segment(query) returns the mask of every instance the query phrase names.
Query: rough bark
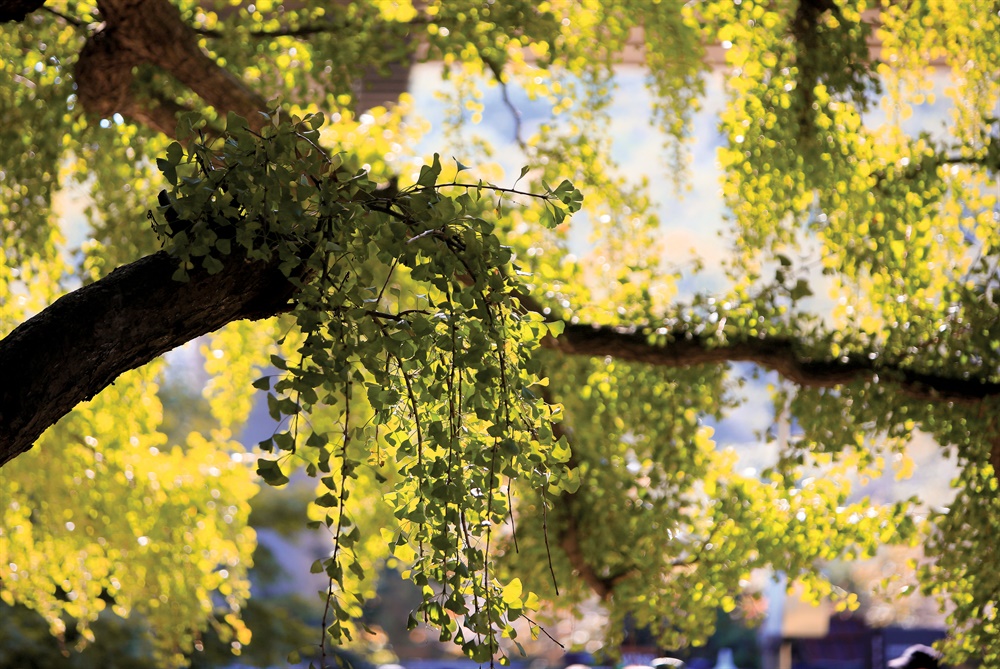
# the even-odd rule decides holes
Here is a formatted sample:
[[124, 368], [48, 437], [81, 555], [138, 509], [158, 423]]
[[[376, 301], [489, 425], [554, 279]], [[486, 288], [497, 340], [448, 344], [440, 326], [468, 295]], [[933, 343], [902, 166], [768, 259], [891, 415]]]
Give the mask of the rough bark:
[[178, 9], [166, 0], [100, 0], [98, 6], [105, 21], [104, 27], [89, 37], [81, 53], [74, 72], [80, 102], [89, 114], [108, 117], [116, 113], [170, 135], [174, 133], [178, 106], [175, 102], [140, 100], [133, 86], [133, 68], [139, 64], [149, 63], [172, 75], [222, 114], [232, 111], [246, 118], [251, 127], [260, 128], [265, 121], [257, 112], [265, 110], [266, 100], [210, 57], [198, 44], [198, 35], [183, 20]]
[[123, 373], [140, 366], [178, 346], [238, 319], [260, 319], [288, 309], [293, 288], [275, 267], [232, 258], [218, 275], [195, 271], [187, 284], [171, 279], [178, 262], [162, 252], [119, 268], [103, 279], [64, 296], [0, 340], [0, 370], [4, 370], [0, 390], [0, 466], [31, 448], [41, 433], [80, 403], [90, 399]]
[[[145, 364], [161, 354], [235, 320], [263, 318], [287, 310], [293, 289], [273, 267], [232, 259], [218, 275], [197, 274], [186, 285], [170, 279], [176, 263], [161, 252], [121, 268], [102, 279], [61, 298], [0, 341], [0, 366], [5, 376], [0, 388], [0, 465], [29, 449], [42, 432], [81, 402], [90, 399], [122, 373]], [[785, 338], [763, 338], [719, 346], [710, 339], [676, 331], [661, 344], [651, 341], [648, 335], [630, 329], [570, 324], [559, 338], [547, 338], [543, 345], [567, 354], [606, 357], [652, 365], [674, 367], [742, 361], [755, 363], [805, 387], [831, 387], [877, 377], [912, 396], [929, 400], [974, 401], [1000, 394], [1000, 384], [917, 373], [872, 362], [865, 358], [834, 362], [813, 360], [796, 355], [794, 342]]]
[[[63, 297], [0, 341], [0, 365], [5, 381], [0, 387], [0, 466], [30, 448], [42, 432], [78, 404], [91, 398], [124, 372], [137, 367], [190, 340], [238, 319], [267, 317], [286, 309], [292, 293], [290, 285], [274, 267], [232, 259], [219, 275], [198, 274], [186, 285], [171, 280], [176, 262], [161, 252], [123, 267], [95, 283]], [[168, 135], [173, 135], [180, 106], [174, 100], [141, 98], [133, 88], [133, 68], [148, 62], [178, 79], [223, 114], [232, 111], [244, 116], [253, 128], [265, 122], [257, 112], [266, 108], [264, 99], [201, 50], [196, 33], [182, 20], [179, 10], [167, 0], [99, 0], [98, 5], [104, 25], [88, 37], [73, 72], [80, 102], [90, 116], [109, 117], [116, 113]], [[17, 21], [44, 3], [0, 0], [0, 16]]]

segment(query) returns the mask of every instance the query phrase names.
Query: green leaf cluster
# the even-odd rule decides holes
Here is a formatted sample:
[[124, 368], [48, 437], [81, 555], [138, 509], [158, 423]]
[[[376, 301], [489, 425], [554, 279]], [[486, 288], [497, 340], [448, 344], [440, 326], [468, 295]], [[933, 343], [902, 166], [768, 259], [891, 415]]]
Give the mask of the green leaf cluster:
[[[348, 639], [377, 565], [389, 556], [423, 591], [413, 622], [430, 622], [476, 661], [502, 655], [539, 632], [536, 596], [572, 604], [598, 594], [611, 617], [611, 643], [626, 617], [656, 630], [665, 645], [699, 642], [710, 632], [716, 609], [735, 610], [756, 570], [777, 567], [849, 609], [859, 602], [827, 579], [830, 562], [870, 557], [891, 542], [921, 551], [920, 587], [949, 610], [951, 660], [977, 655], [989, 667], [1000, 662], [996, 571], [989, 559], [997, 527], [997, 399], [940, 400], [928, 387], [986, 388], [1000, 380], [997, 80], [1000, 18], [991, 4], [948, 0], [911, 6], [895, 3], [615, 0], [296, 3], [255, 2], [224, 7], [183, 0], [175, 4], [208, 60], [237, 87], [294, 104], [245, 120], [246, 110], [213, 109], [178, 79], [146, 63], [130, 69], [130, 105], [106, 118], [87, 118], [74, 66], [104, 20], [101, 3], [51, 2], [0, 38], [0, 259], [0, 331], [6, 334], [63, 294], [162, 247], [176, 258], [178, 282], [253, 262], [269, 266], [297, 289], [291, 314], [262, 323], [234, 323], [204, 340], [205, 402], [216, 425], [181, 436], [170, 424], [160, 361], [129, 374], [46, 433], [39, 446], [3, 469], [0, 547], [3, 596], [40, 611], [57, 635], [75, 618], [83, 642], [103, 606], [144, 616], [162, 665], [181, 665], [210, 625], [238, 652], [250, 635], [241, 619], [254, 540], [246, 521], [254, 471], [273, 486], [289, 486], [302, 470], [316, 481], [310, 522], [330, 533], [332, 553], [313, 567], [327, 576], [325, 624], [338, 642]], [[684, 261], [675, 236], [665, 240], [649, 181], [625, 178], [611, 134], [615, 63], [627, 49], [645, 54], [653, 109], [675, 185], [683, 184], [696, 111], [709, 81], [722, 87], [721, 192], [731, 223], [707, 260]], [[369, 74], [421, 57], [441, 60], [448, 79], [446, 141], [470, 166], [411, 156], [421, 127], [405, 95], [396, 111], [349, 112]], [[907, 444], [930, 438], [958, 469], [952, 505], [939, 512], [858, 492], [892, 464], [900, 478], [915, 473]], [[540, 342], [567, 341], [581, 323], [638, 334], [654, 357], [681, 343], [729, 356], [734, 365], [644, 364], [540, 350]], [[489, 161], [500, 154], [476, 131], [492, 84], [548, 104], [548, 117], [514, 128], [527, 167], [509, 188]], [[713, 429], [766, 386], [776, 421], [756, 440], [778, 452], [772, 462], [750, 473]], [[250, 413], [254, 388], [264, 391], [277, 430], [251, 455], [231, 438]], [[942, 94], [951, 100], [951, 123], [935, 133], [910, 132], [907, 116]], [[190, 109], [171, 139], [145, 126], [141, 112]], [[741, 363], [761, 341], [773, 347], [755, 361], [788, 377], [779, 381]], [[690, 295], [691, 277], [716, 266], [712, 294]], [[927, 65], [949, 69], [953, 85], [941, 91]], [[709, 53], [725, 60], [722, 70], [705, 65]]]

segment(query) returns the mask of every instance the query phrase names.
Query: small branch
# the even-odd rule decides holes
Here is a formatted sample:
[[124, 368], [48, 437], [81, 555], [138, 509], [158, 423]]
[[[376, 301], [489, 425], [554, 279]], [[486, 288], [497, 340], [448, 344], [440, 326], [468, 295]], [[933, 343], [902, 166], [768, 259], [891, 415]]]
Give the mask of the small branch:
[[409, 309], [393, 314], [375, 311], [367, 311], [366, 313], [372, 317], [377, 318], [398, 321], [403, 321], [407, 315], [415, 313], [423, 314], [425, 315], [429, 313], [425, 310], [419, 309]]
[[[245, 36], [255, 39], [265, 40], [286, 37], [302, 38], [320, 34], [356, 32], [360, 27], [344, 23], [327, 23], [299, 26], [295, 27], [289, 26], [284, 26], [271, 30], [254, 30], [245, 32]], [[234, 31], [193, 27], [193, 31], [201, 36], [213, 39], [227, 39], [233, 37]], [[422, 17], [417, 17], [410, 21], [404, 22], [394, 22], [403, 25], [426, 25], [428, 20]]]
[[[416, 313], [425, 315], [429, 313], [425, 310], [419, 309], [404, 310], [394, 314], [375, 310], [365, 310], [364, 314], [373, 318], [383, 320], [389, 320], [399, 322], [405, 321], [407, 315]], [[339, 312], [349, 311], [349, 307], [339, 307], [333, 310]]]
[[438, 189], [446, 187], [455, 187], [469, 189], [481, 189], [504, 193], [524, 196], [548, 201], [553, 198], [548, 194], [541, 194], [528, 191], [523, 191], [511, 188], [506, 188], [484, 183], [446, 182], [448, 183], [438, 183], [431, 186], [419, 186], [413, 189], [416, 192]]
[[514, 139], [517, 144], [522, 150], [526, 149], [526, 145], [521, 136], [521, 124], [522, 116], [520, 112], [510, 99], [508, 85], [504, 79], [502, 66], [490, 59], [483, 58], [483, 62], [487, 65], [501, 89], [502, 101], [511, 113], [514, 121]]
[[522, 150], [528, 148], [521, 134], [522, 124], [522, 116], [520, 112], [510, 99], [509, 94], [509, 89], [507, 83], [501, 80], [498, 80], [501, 91], [502, 100], [512, 115], [514, 120], [514, 139], [517, 144]]
[[548, 638], [562, 649], [566, 649], [564, 645], [549, 634], [545, 628], [535, 621], [526, 615], [525, 616], [522, 612], [521, 617], [523, 618], [530, 624], [535, 626], [542, 633]]
[[296, 131], [295, 133], [296, 137], [300, 138], [310, 144], [319, 154], [327, 164], [332, 164], [332, 160], [329, 154], [329, 152], [303, 133]]
[[[560, 529], [559, 544], [571, 566], [602, 602], [608, 601], [613, 594], [615, 579], [601, 577], [589, 562], [580, 542], [580, 531], [578, 519], [573, 511], [578, 493], [562, 493], [556, 498], [561, 503], [563, 524]], [[561, 422], [552, 424], [553, 436], [555, 440], [566, 439], [571, 451], [570, 459], [567, 464], [571, 467], [576, 467], [576, 460], [572, 452], [570, 436]], [[551, 405], [556, 403], [549, 387], [543, 387], [542, 397], [546, 403]], [[548, 541], [547, 528], [544, 528], [545, 544], [548, 553]], [[543, 493], [541, 502], [544, 506], [546, 500]], [[550, 555], [549, 560], [550, 571], [552, 568]]]
[[328, 585], [321, 625], [321, 638], [319, 646], [321, 656], [320, 661], [320, 665], [321, 669], [326, 669], [326, 642], [328, 622], [328, 618], [330, 611], [330, 602], [334, 592], [334, 579], [332, 576], [328, 578]]
[[548, 535], [546, 496], [546, 491], [544, 487], [541, 489], [540, 502], [542, 510], [543, 524], [543, 536], [548, 566], [552, 580], [556, 596], [559, 597], [559, 590], [555, 572], [552, 560], [552, 555]]
[[[991, 151], [984, 157], [979, 158], [962, 156], [951, 156], [941, 157], [940, 164], [951, 165], [977, 166], [994, 171], [1000, 171], [1000, 152]], [[992, 137], [992, 142], [1000, 142], [1000, 138]]]
[[444, 239], [447, 239], [447, 233], [437, 228], [433, 228], [427, 230], [412, 237], [406, 241], [406, 244], [411, 244], [425, 237], [436, 237]]
[[[581, 579], [586, 583], [602, 602], [608, 601], [613, 593], [613, 585], [598, 575], [588, 562], [580, 544], [577, 524], [572, 516], [572, 510], [567, 510], [566, 515], [568, 519], [562, 529], [559, 544], [570, 563]], [[563, 495], [566, 506], [572, 505], [572, 495]]]
[[87, 28], [89, 24], [75, 17], [69, 16], [58, 11], [48, 6], [43, 5], [41, 9], [65, 21], [72, 26], [79, 28]]

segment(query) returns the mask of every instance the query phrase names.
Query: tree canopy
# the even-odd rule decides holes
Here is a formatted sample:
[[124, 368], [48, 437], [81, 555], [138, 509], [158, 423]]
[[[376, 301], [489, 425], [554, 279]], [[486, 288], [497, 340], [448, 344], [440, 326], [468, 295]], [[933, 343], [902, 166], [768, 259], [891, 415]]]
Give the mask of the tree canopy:
[[[911, 587], [938, 598], [949, 616], [948, 656], [1000, 667], [1000, 573], [990, 561], [1000, 524], [997, 474], [1000, 469], [1000, 185], [1000, 12], [986, 2], [883, 3], [629, 0], [278, 2], [3, 0], [0, 156], [0, 371], [1, 597], [41, 612], [57, 636], [71, 620], [85, 640], [102, 609], [143, 616], [163, 666], [182, 665], [210, 625], [238, 652], [251, 638], [242, 618], [255, 539], [247, 517], [258, 479], [279, 487], [303, 472], [317, 481], [310, 522], [330, 530], [331, 553], [313, 566], [330, 577], [319, 663], [350, 636], [378, 565], [390, 556], [425, 596], [412, 620], [429, 622], [479, 662], [516, 653], [517, 633], [541, 634], [540, 600], [570, 605], [597, 596], [609, 612], [612, 638], [627, 617], [655, 631], [664, 647], [699, 642], [710, 633], [717, 609], [734, 610], [752, 572], [772, 568], [846, 608], [858, 599], [830, 584], [824, 564], [873, 556], [885, 544], [923, 546]], [[718, 154], [728, 218], [716, 291], [693, 293], [684, 286], [701, 267], [664, 244], [655, 195], [685, 185], [686, 155], [714, 53], [725, 82]], [[640, 53], [672, 183], [633, 182], [614, 163], [610, 113], [617, 64], [629, 50]], [[451, 83], [440, 156], [416, 154], [424, 126], [407, 98], [359, 114], [358, 102], [382, 74], [417, 61], [440, 61]], [[851, 487], [893, 466], [901, 478], [913, 469], [905, 446], [925, 434], [960, 468], [948, 508], [860, 497]], [[179, 434], [164, 423], [164, 352], [201, 337], [212, 426]], [[780, 448], [763, 471], [748, 471], [712, 428], [766, 386], [776, 426], [758, 439]], [[496, 147], [474, 132], [488, 87], [501, 89], [525, 170], [504, 176], [493, 161]], [[235, 441], [260, 390], [277, 427], [260, 445]], [[911, 131], [907, 117], [940, 94], [951, 99], [948, 127]], [[508, 92], [545, 103], [546, 118], [524, 120]]]

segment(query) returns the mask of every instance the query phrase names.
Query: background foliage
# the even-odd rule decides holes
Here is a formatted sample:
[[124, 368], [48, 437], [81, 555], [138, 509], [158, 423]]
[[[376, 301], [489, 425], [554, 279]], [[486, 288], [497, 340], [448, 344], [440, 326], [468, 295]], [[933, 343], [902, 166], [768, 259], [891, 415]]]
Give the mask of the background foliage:
[[[232, 91], [259, 107], [214, 102], [183, 63], [133, 51], [127, 99], [93, 98], [87, 51], [132, 16], [116, 2], [54, 2], [3, 29], [0, 150], [0, 331], [6, 334], [59, 296], [163, 247], [178, 259], [178, 282], [197, 272], [225, 272], [233, 258], [275, 263], [297, 289], [293, 312], [263, 322], [234, 322], [204, 341], [209, 415], [188, 430], [164, 421], [162, 360], [130, 372], [47, 431], [36, 447], [2, 468], [2, 599], [37, 610], [60, 637], [70, 621], [80, 643], [91, 639], [99, 613], [139, 614], [162, 665], [183, 665], [209, 627], [237, 653], [251, 638], [244, 616], [255, 535], [246, 522], [258, 478], [281, 487], [298, 471], [317, 478], [311, 521], [330, 530], [331, 554], [313, 567], [330, 578], [323, 624], [339, 643], [350, 639], [377, 566], [389, 555], [425, 593], [417, 614], [478, 661], [510, 652], [522, 617], [536, 636], [539, 597], [572, 605], [596, 594], [610, 612], [612, 641], [626, 615], [654, 629], [664, 646], [701, 642], [712, 629], [717, 609], [732, 610], [755, 569], [776, 568], [849, 609], [857, 601], [824, 578], [825, 562], [873, 556], [885, 543], [923, 544], [919, 586], [949, 611], [949, 656], [1000, 664], [997, 625], [998, 574], [989, 560], [997, 531], [998, 412], [990, 387], [998, 378], [998, 82], [1000, 15], [991, 3], [703, 2], [642, 1], [253, 3], [203, 4], [182, 0], [177, 19], [205, 59], [202, 75], [224, 67]], [[728, 211], [726, 283], [710, 296], [681, 290], [691, 267], [661, 242], [649, 184], [625, 180], [612, 158], [608, 111], [615, 60], [638, 34], [648, 68], [654, 120], [668, 139], [663, 151], [683, 188], [685, 148], [713, 48], [724, 55], [726, 103], [720, 115], [722, 192]], [[424, 127], [403, 97], [390, 111], [350, 112], [365, 76], [411, 58], [440, 60], [452, 83], [447, 137], [456, 161], [413, 154]], [[900, 478], [913, 468], [904, 448], [914, 434], [929, 434], [959, 466], [954, 504], [940, 511], [909, 503], [881, 505], [852, 494], [852, 485], [893, 463]], [[725, 362], [749, 360], [784, 376], [767, 378], [778, 424], [793, 426], [771, 467], [749, 474], [711, 429], [761, 386], [747, 366]], [[498, 84], [549, 104], [547, 119], [514, 127], [526, 169], [516, 181], [492, 163], [494, 147], [476, 132], [485, 88]], [[935, 91], [928, 64], [950, 71], [951, 123], [932, 133], [908, 134], [903, 120]], [[265, 390], [278, 430], [257, 449], [233, 440], [251, 410], [254, 387]], [[579, 324], [594, 324], [593, 337], [638, 331], [648, 356], [588, 347]], [[61, 203], [70, 191], [88, 194], [85, 222]], [[691, 345], [708, 357], [680, 361], [659, 353]]]

